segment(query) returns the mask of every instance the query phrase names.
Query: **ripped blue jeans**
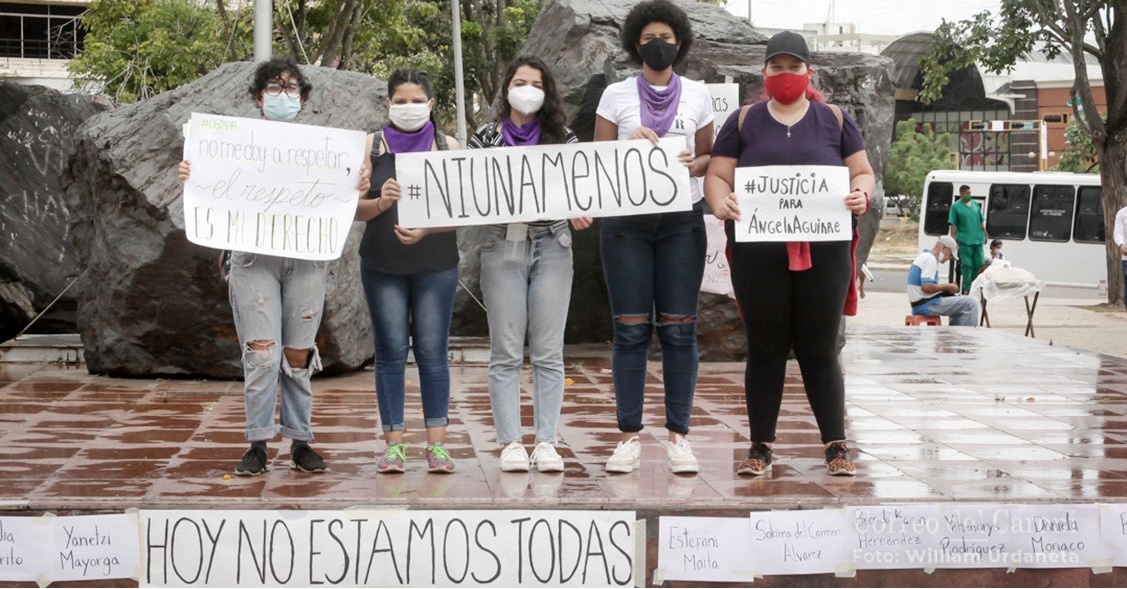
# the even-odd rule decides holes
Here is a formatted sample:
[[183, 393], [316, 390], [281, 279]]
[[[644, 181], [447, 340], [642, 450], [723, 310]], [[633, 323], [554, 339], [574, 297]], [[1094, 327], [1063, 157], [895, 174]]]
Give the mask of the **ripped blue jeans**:
[[701, 205], [698, 201], [692, 211], [605, 218], [601, 221], [600, 246], [603, 270], [614, 319], [612, 367], [619, 430], [630, 434], [643, 429], [643, 404], [647, 374], [647, 356], [655, 324], [662, 351], [662, 378], [665, 390], [666, 430], [682, 434], [688, 433], [699, 360], [696, 327], [699, 293], [704, 270], [707, 239]]
[[[312, 440], [311, 422], [312, 404], [311, 376], [321, 369], [321, 361], [315, 345], [315, 338], [321, 321], [325, 295], [327, 262], [303, 260], [240, 252], [232, 252], [229, 296], [238, 335], [243, 351], [246, 438], [252, 442], [272, 439], [280, 430], [284, 437], [299, 441]], [[282, 350], [311, 350], [306, 367], [292, 367]], [[275, 426], [274, 415], [279, 383], [281, 390], [280, 428]]]

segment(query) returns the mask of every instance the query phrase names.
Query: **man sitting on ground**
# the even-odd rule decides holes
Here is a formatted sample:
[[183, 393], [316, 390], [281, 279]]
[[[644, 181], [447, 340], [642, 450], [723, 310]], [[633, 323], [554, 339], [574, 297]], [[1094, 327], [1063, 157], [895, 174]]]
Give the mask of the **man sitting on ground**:
[[973, 297], [958, 295], [959, 287], [953, 283], [939, 283], [939, 265], [957, 257], [958, 246], [954, 239], [948, 235], [940, 236], [932, 249], [923, 251], [914, 261], [908, 273], [907, 291], [913, 314], [927, 316], [950, 316], [950, 326], [978, 326], [979, 304]]

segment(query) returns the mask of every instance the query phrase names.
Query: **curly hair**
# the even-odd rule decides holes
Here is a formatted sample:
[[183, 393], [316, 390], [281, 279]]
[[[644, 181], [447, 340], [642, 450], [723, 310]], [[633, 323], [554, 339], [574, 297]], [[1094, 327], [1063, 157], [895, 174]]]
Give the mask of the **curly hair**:
[[623, 48], [633, 63], [638, 64], [642, 63], [637, 47], [643, 30], [647, 25], [656, 22], [667, 24], [672, 28], [676, 39], [681, 45], [673, 65], [680, 64], [687, 56], [694, 40], [690, 22], [686, 12], [668, 0], [648, 0], [635, 5], [624, 20], [620, 34], [620, 40]]
[[284, 73], [290, 73], [290, 80], [298, 82], [300, 88], [302, 101], [307, 100], [313, 86], [302, 73], [295, 59], [291, 56], [277, 56], [263, 63], [257, 69], [252, 84], [249, 88], [249, 92], [253, 98], [260, 99], [268, 84], [277, 79]]
[[509, 86], [520, 67], [527, 66], [540, 71], [542, 80], [542, 88], [545, 94], [544, 102], [537, 114], [541, 125], [541, 144], [557, 144], [566, 142], [566, 115], [563, 110], [562, 101], [558, 84], [551, 70], [543, 60], [533, 55], [518, 55], [512, 62], [505, 74], [496, 99], [495, 109], [498, 114], [498, 120], [503, 120], [511, 116], [511, 106], [507, 99]]

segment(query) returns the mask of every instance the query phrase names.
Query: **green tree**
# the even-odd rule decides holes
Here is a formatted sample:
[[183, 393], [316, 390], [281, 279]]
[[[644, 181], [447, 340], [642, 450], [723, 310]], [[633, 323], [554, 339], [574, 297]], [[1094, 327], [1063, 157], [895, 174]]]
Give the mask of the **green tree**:
[[[1023, 56], [1039, 50], [1052, 57], [1068, 52], [1076, 72], [1072, 89], [1075, 98], [1072, 119], [1094, 146], [1100, 162], [1127, 162], [1127, 3], [1123, 0], [1001, 0], [997, 17], [988, 11], [961, 22], [944, 22], [935, 32], [933, 50], [920, 61], [925, 83], [919, 100], [929, 102], [939, 96], [949, 73], [978, 62], [989, 72], [1001, 73]], [[1103, 208], [1107, 239], [1108, 303], [1116, 303], [1123, 291], [1123, 276], [1119, 269], [1119, 255], [1111, 234], [1115, 213], [1127, 203], [1127, 165], [1105, 165], [1100, 168]], [[1087, 73], [1085, 56], [1093, 56], [1100, 64], [1107, 103], [1106, 118], [1102, 118], [1095, 105]]]
[[1053, 169], [1058, 171], [1080, 173], [1099, 173], [1098, 153], [1096, 147], [1090, 138], [1075, 121], [1070, 121], [1065, 131], [1065, 140], [1068, 145]]
[[86, 32], [84, 50], [68, 66], [78, 88], [90, 89], [101, 88], [101, 93], [121, 103], [127, 103], [146, 98], [192, 81], [223, 63], [227, 55], [238, 52], [243, 44], [228, 34], [214, 10], [191, 0], [100, 0], [90, 4], [83, 17], [82, 25]]
[[915, 120], [910, 118], [897, 124], [895, 130], [896, 138], [892, 145], [883, 181], [885, 193], [909, 196], [909, 212], [914, 213], [919, 210], [925, 178], [930, 171], [940, 169], [951, 169], [953, 166], [948, 156], [950, 138], [949, 134], [936, 135], [931, 125], [918, 125]]

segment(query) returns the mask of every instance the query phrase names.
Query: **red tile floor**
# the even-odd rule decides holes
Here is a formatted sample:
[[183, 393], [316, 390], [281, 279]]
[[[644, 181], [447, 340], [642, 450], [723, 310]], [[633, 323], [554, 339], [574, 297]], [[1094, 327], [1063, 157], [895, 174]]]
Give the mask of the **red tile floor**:
[[[733, 469], [748, 447], [741, 362], [701, 365], [690, 438], [702, 468], [698, 476], [670, 475], [658, 440], [664, 437], [660, 362], [651, 362], [642, 468], [631, 475], [606, 476], [602, 465], [617, 441], [608, 347], [588, 346], [568, 350], [566, 398], [560, 428], [565, 474], [501, 473], [494, 439], [484, 366], [455, 366], [448, 445], [458, 471], [448, 476], [426, 474], [416, 375], [408, 371], [408, 473], [382, 476], [375, 472], [378, 422], [371, 371], [315, 380], [314, 445], [330, 464], [329, 472], [313, 476], [288, 469], [288, 441], [270, 444], [271, 472], [253, 479], [229, 476], [245, 448], [240, 382], [115, 379], [89, 375], [82, 369], [48, 366], [0, 367], [0, 510], [83, 512], [132, 508], [280, 508], [321, 509], [378, 504], [431, 508], [620, 508], [655, 513], [673, 509], [731, 516], [752, 509], [837, 506], [915, 501], [1020, 502], [1127, 502], [1127, 359], [1080, 351], [984, 328], [853, 328], [842, 356], [846, 374], [848, 435], [859, 456], [857, 478], [827, 477], [816, 427], [805, 397], [796, 363], [789, 366], [773, 472], [761, 478], [738, 477]], [[526, 425], [531, 422], [531, 403], [524, 403]]]

